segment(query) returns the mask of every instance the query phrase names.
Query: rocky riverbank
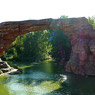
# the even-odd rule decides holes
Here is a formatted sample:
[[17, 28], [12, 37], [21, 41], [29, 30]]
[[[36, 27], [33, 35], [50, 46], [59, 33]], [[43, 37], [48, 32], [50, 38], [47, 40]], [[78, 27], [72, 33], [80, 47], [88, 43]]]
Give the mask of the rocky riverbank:
[[0, 59], [0, 76], [7, 74], [17, 74], [22, 73], [22, 70], [16, 67], [15, 69], [15, 67], [11, 67], [10, 64], [9, 66], [7, 62], [3, 61]]

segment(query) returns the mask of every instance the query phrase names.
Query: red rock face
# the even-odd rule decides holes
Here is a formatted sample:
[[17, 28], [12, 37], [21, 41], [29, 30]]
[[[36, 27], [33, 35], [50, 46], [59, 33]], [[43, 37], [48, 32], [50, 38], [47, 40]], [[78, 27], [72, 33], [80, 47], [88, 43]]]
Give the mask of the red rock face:
[[58, 19], [53, 19], [35, 20], [20, 21], [14, 22], [6, 22], [0, 23], [0, 56], [2, 56], [3, 55], [5, 50], [9, 48], [12, 43], [18, 35], [21, 35], [29, 32], [42, 30], [49, 29], [59, 29], [63, 30], [66, 35], [72, 39], [71, 43], [72, 47], [71, 57], [66, 66], [66, 71], [76, 73], [74, 74], [78, 74], [85, 75], [83, 74], [90, 75], [95, 75], [95, 32], [92, 27], [93, 26], [89, 24], [87, 19], [83, 17], [81, 18], [76, 18]]

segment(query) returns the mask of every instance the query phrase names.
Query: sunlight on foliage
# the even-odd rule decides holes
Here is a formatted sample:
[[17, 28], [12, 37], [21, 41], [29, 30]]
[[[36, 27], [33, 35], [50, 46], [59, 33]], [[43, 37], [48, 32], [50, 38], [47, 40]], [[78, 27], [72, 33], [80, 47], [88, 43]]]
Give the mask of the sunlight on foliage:
[[92, 25], [95, 30], [95, 16], [91, 16], [93, 17], [88, 17], [88, 21], [91, 25], [92, 23]]
[[38, 64], [40, 63], [33, 62], [31, 63], [29, 64], [31, 65], [24, 65], [26, 66], [22, 65], [24, 66], [19, 66], [19, 69], [25, 69], [33, 66], [37, 64]]

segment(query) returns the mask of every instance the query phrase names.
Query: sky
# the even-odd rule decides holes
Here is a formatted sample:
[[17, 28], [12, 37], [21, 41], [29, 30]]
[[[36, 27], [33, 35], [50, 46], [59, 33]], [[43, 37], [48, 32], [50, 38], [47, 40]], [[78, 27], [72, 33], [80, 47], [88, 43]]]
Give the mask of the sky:
[[28, 20], [37, 19], [54, 18], [58, 18], [63, 15], [65, 15], [71, 18], [74, 17], [85, 17], [83, 16], [88, 17], [95, 16], [95, 0], [0, 0], [0, 22], [11, 21]]

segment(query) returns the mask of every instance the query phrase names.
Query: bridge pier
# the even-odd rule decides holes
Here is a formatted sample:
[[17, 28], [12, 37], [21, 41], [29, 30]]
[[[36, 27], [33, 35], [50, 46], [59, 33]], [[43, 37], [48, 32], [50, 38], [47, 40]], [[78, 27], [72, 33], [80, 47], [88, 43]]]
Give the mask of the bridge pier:
[[95, 33], [93, 32], [89, 33], [89, 32], [84, 35], [84, 31], [81, 35], [80, 32], [77, 38], [78, 39], [72, 39], [71, 45], [72, 43], [72, 49], [70, 59], [67, 64], [66, 67], [66, 71], [68, 72], [72, 72], [76, 74], [85, 75], [95, 75]]

